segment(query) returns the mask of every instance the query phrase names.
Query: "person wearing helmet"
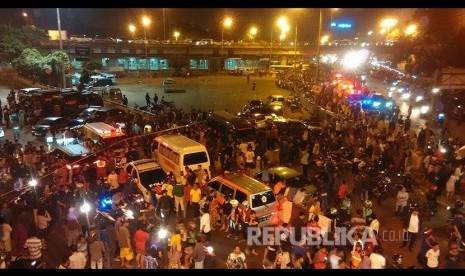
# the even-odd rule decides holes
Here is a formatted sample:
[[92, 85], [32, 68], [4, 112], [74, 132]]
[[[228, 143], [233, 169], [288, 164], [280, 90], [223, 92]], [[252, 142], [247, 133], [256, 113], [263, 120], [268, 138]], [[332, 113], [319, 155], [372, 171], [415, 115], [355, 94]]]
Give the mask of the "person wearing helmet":
[[403, 256], [399, 254], [394, 254], [392, 258], [393, 262], [393, 263], [386, 268], [390, 269], [403, 269], [402, 260], [403, 260]]
[[362, 210], [362, 216], [367, 222], [371, 217], [373, 212], [372, 207], [372, 201], [370, 200], [365, 200], [363, 209]]

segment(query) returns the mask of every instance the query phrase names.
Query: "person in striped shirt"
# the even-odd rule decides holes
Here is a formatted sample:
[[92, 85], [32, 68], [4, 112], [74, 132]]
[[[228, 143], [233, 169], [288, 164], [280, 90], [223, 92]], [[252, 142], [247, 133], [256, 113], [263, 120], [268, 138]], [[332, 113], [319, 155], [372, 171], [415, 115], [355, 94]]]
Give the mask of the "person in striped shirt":
[[41, 258], [42, 256], [42, 251], [41, 253], [42, 247], [42, 241], [37, 237], [36, 233], [32, 233], [31, 237], [26, 240], [24, 247], [28, 253], [30, 259], [36, 260]]

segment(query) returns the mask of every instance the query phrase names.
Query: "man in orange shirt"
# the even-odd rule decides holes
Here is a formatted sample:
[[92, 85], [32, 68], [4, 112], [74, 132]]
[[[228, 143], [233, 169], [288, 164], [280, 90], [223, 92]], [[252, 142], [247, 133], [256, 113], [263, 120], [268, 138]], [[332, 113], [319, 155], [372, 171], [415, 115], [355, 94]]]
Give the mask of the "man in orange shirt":
[[277, 182], [273, 188], [273, 191], [275, 195], [276, 196], [281, 193], [282, 194], [283, 192], [281, 191], [285, 188], [285, 184], [282, 181], [282, 179], [278, 179], [280, 180]]

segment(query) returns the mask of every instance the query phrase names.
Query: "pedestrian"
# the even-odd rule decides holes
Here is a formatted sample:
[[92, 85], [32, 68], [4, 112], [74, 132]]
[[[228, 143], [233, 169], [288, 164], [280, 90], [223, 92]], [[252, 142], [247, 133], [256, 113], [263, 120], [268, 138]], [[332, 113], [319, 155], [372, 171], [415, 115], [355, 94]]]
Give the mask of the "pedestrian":
[[[120, 254], [121, 268], [132, 268], [131, 264], [130, 263], [134, 257], [134, 255], [131, 244], [130, 237], [130, 233], [128, 227], [129, 227], [129, 223], [128, 221], [124, 221], [120, 227], [118, 229], [117, 234], [118, 242], [120, 249]], [[117, 227], [115, 224], [115, 228]]]
[[148, 105], [149, 107], [151, 103], [151, 99], [148, 93], [146, 93], [145, 98], [147, 107]]
[[439, 244], [436, 242], [435, 241], [432, 245], [433, 247], [426, 252], [426, 256], [427, 260], [425, 269], [426, 268], [431, 269], [437, 269], [439, 265], [439, 259], [440, 253]]
[[395, 213], [396, 217], [403, 218], [404, 210], [407, 205], [408, 199], [409, 199], [409, 195], [405, 187], [402, 187], [400, 191], [397, 194], [396, 198]]
[[0, 250], [9, 253], [12, 251], [12, 246], [11, 233], [13, 230], [11, 226], [5, 221], [3, 217], [0, 217]]
[[126, 95], [123, 95], [122, 101], [123, 105], [127, 106], [128, 104], [128, 97], [127, 99]]
[[197, 269], [203, 269], [204, 267], [204, 263], [206, 255], [205, 252], [204, 245], [201, 240], [201, 237], [199, 236], [198, 235], [195, 239], [195, 245], [193, 249], [192, 258], [194, 261], [194, 268]]
[[414, 208], [411, 213], [406, 215], [404, 218], [403, 223], [403, 241], [400, 247], [402, 248], [406, 246], [408, 242], [409, 251], [412, 252], [414, 244], [422, 225], [422, 220], [420, 216], [419, 215], [419, 208]]
[[77, 246], [73, 244], [70, 248], [71, 248], [72, 254], [69, 258], [69, 269], [84, 269], [86, 265], [87, 261], [87, 260], [85, 256], [82, 252], [78, 251]]
[[247, 83], [250, 83], [250, 75], [248, 73], [247, 78]]
[[158, 96], [156, 92], [154, 95], [154, 96], [153, 100], [155, 105], [157, 105], [158, 101]]
[[205, 236], [207, 241], [211, 240], [210, 239], [211, 231], [211, 223], [210, 219], [209, 208], [207, 207], [205, 207], [200, 210], [201, 214], [200, 225], [200, 233]]
[[239, 245], [234, 245], [233, 250], [233, 252], [229, 254], [226, 263], [227, 268], [232, 269], [247, 269], [247, 266], [245, 254], [241, 252]]
[[255, 91], [256, 89], [256, 82], [254, 79], [252, 86], [252, 90]]

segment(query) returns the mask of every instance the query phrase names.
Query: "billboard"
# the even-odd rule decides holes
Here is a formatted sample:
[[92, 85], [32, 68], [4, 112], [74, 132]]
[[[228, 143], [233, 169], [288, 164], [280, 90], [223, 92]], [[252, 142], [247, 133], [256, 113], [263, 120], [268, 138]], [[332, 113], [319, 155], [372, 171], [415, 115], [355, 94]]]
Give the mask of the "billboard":
[[[59, 40], [59, 34], [60, 32], [57, 30], [48, 30], [49, 41], [50, 40]], [[62, 40], [66, 40], [68, 39], [67, 35], [67, 31], [66, 30], [62, 30], [61, 32], [61, 38]]]

